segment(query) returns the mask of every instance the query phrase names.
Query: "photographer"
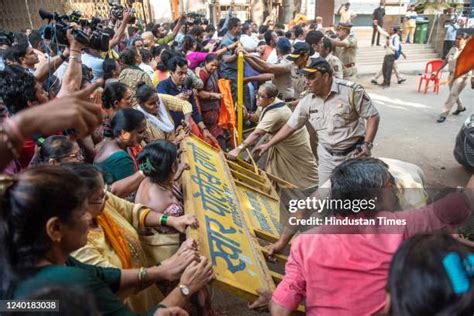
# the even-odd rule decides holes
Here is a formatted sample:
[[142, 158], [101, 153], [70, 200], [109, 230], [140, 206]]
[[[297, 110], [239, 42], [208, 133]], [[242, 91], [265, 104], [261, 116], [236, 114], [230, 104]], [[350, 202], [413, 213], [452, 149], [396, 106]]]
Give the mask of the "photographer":
[[93, 82], [95, 82], [99, 79], [103, 78], [104, 73], [103, 70], [103, 63], [105, 61], [101, 58], [101, 54], [98, 50], [88, 47], [84, 49], [84, 51], [82, 55], [82, 63], [92, 69], [93, 75], [92, 83]]
[[82, 70], [81, 51], [84, 49], [85, 45], [76, 40], [72, 35], [71, 30], [67, 30], [67, 38], [69, 42], [69, 49], [70, 53], [69, 60], [66, 70], [62, 78], [62, 83], [61, 88], [57, 96], [59, 97], [63, 97], [70, 94], [80, 90], [82, 83]]
[[115, 31], [108, 33], [112, 35], [109, 41], [109, 50], [101, 56], [105, 58], [106, 57], [117, 60], [119, 59], [119, 55], [114, 49], [119, 43], [121, 39], [125, 33], [126, 28], [130, 20], [134, 17], [132, 9], [127, 9], [129, 10], [124, 10], [122, 20], [115, 24]]

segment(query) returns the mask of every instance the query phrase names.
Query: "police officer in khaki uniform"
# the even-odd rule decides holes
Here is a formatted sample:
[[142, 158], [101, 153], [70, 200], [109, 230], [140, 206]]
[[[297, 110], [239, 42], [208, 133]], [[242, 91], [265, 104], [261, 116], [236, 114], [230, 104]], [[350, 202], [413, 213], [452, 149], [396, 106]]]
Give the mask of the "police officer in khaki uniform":
[[330, 39], [334, 47], [334, 55], [340, 59], [343, 64], [343, 79], [346, 80], [355, 81], [357, 73], [356, 62], [357, 44], [357, 40], [353, 34], [351, 34], [351, 30], [352, 24], [348, 23], [339, 23], [337, 30], [338, 39]]
[[[322, 58], [311, 59], [311, 64], [301, 70], [306, 75], [306, 85], [310, 93], [301, 100], [289, 120], [269, 142], [257, 147], [262, 153], [289, 136], [309, 121], [318, 134], [319, 177], [320, 185], [328, 180], [334, 168], [348, 158], [370, 157], [374, 139], [378, 130], [379, 118], [378, 112], [362, 87], [352, 82], [333, 78], [331, 66]], [[361, 119], [367, 120], [365, 126]]]
[[[296, 66], [299, 71], [300, 70], [307, 66], [311, 61], [311, 57], [314, 53], [314, 49], [308, 43], [304, 42], [299, 42], [294, 45], [293, 52], [286, 58], [292, 61]], [[292, 110], [296, 107], [302, 97], [303, 98], [307, 93], [305, 85], [305, 79], [304, 75], [297, 71], [294, 77], [292, 78], [293, 82], [293, 86], [295, 90], [295, 96], [296, 100], [292, 102], [288, 103], [288, 105]], [[317, 147], [318, 141], [317, 134], [309, 122], [307, 122], [306, 127], [310, 136], [311, 149], [317, 161], [318, 160], [317, 151]]]
[[329, 38], [324, 38], [320, 52], [321, 57], [322, 57], [327, 60], [331, 67], [333, 71], [333, 76], [338, 79], [343, 79], [343, 65], [340, 59], [333, 54], [333, 47], [332, 43]]
[[[299, 42], [294, 44], [293, 48], [293, 52], [286, 58], [291, 61], [295, 64], [298, 69], [301, 69], [307, 65], [309, 59], [313, 52], [310, 45], [305, 42]], [[305, 90], [304, 76], [298, 72], [295, 72], [292, 77], [293, 85], [295, 92], [295, 98], [298, 99], [300, 98]]]

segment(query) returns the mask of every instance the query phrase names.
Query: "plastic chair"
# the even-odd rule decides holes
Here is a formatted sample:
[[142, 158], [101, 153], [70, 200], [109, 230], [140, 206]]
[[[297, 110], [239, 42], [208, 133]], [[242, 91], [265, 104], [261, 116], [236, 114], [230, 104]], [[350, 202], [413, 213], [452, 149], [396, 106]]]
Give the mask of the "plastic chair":
[[424, 74], [420, 76], [419, 83], [418, 92], [420, 92], [423, 81], [426, 81], [425, 87], [424, 94], [427, 94], [428, 88], [430, 81], [434, 81], [434, 90], [432, 90], [438, 94], [439, 94], [439, 84], [441, 76], [441, 72], [436, 76], [435, 77], [435, 72], [440, 68], [443, 63], [443, 60], [431, 60], [426, 63]]

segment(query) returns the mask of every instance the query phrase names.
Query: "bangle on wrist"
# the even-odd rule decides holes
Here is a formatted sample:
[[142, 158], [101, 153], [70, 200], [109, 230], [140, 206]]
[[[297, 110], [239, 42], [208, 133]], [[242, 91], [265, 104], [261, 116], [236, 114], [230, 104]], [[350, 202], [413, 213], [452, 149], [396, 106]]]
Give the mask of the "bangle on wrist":
[[142, 266], [139, 270], [138, 274], [138, 278], [139, 282], [144, 283], [146, 281], [147, 277], [147, 269], [143, 267]]
[[70, 52], [76, 52], [80, 54], [83, 53], [79, 50], [73, 49], [70, 49]]
[[81, 58], [78, 56], [70, 56], [69, 59], [73, 61], [75, 61], [79, 63], [82, 63]]
[[168, 226], [166, 225], [167, 223], [168, 216], [167, 214], [163, 214], [161, 217], [160, 221], [160, 225], [163, 226]]

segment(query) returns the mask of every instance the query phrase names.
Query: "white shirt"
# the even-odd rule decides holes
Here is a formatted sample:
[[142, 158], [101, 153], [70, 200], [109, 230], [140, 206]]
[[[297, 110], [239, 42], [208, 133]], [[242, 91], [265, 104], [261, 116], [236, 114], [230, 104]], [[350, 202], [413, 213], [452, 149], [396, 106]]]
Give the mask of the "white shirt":
[[242, 34], [240, 38], [240, 41], [242, 45], [246, 50], [249, 50], [254, 51], [257, 47], [258, 43], [258, 39], [252, 35], [251, 36], [244, 34]]
[[400, 48], [400, 38], [398, 34], [393, 34], [392, 36], [391, 34], [389, 41], [389, 45], [386, 50], [386, 55], [394, 55]]
[[273, 64], [276, 64], [278, 62], [278, 58], [276, 50], [277, 49], [273, 49], [268, 58], [266, 62]]

